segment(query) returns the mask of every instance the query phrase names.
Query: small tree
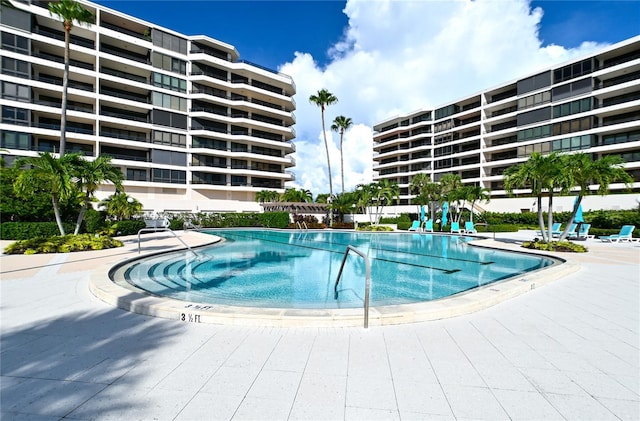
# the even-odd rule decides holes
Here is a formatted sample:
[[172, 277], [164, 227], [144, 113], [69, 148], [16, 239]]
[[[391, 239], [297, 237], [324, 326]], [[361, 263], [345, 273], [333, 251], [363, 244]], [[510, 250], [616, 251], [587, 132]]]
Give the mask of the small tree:
[[[46, 151], [37, 157], [25, 157], [19, 158], [14, 162], [17, 168], [28, 166], [29, 168], [22, 171], [18, 176], [14, 184], [14, 190], [18, 196], [28, 196], [38, 192], [50, 195], [56, 221], [61, 235], [65, 235], [65, 230], [62, 223], [60, 208], [60, 201], [65, 200], [75, 195], [77, 190], [72, 182], [72, 177], [76, 170], [81, 164], [81, 159], [79, 154], [70, 154], [57, 158]], [[46, 193], [40, 190], [44, 183], [47, 188]]]
[[99, 207], [104, 207], [107, 214], [119, 221], [129, 219], [136, 215], [140, 214], [142, 210], [142, 204], [134, 198], [129, 196], [123, 191], [116, 191], [116, 192], [99, 203]]
[[77, 220], [74, 234], [78, 234], [86, 211], [90, 204], [94, 199], [94, 195], [100, 184], [107, 182], [113, 183], [117, 191], [121, 190], [124, 177], [122, 171], [111, 164], [111, 157], [107, 156], [100, 156], [92, 161], [82, 159], [75, 169], [74, 175], [77, 180], [77, 186], [80, 192], [84, 192], [82, 199], [82, 205]]

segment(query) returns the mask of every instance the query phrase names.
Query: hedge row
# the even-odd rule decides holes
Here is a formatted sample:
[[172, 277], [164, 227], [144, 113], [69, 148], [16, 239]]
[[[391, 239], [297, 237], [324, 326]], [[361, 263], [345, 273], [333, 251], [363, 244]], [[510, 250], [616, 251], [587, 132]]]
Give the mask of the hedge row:
[[[0, 224], [0, 239], [5, 240], [23, 240], [35, 238], [58, 236], [60, 233], [58, 226], [56, 222], [4, 222]], [[66, 222], [62, 224], [66, 233], [73, 233], [75, 229], [75, 223]]]

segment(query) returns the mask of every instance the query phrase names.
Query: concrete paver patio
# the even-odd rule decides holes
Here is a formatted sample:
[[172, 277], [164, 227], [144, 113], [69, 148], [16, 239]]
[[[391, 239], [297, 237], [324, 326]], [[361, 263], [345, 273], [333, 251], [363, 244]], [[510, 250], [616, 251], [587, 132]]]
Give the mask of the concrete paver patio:
[[[393, 326], [322, 328], [279, 328], [186, 323], [125, 312], [104, 303], [89, 293], [89, 279], [96, 267], [135, 256], [137, 244], [129, 242], [123, 249], [69, 254], [0, 257], [1, 326], [0, 331], [0, 408], [2, 420], [245, 420], [423, 419], [640, 420], [640, 243], [604, 244], [589, 240], [590, 253], [570, 256], [582, 265], [579, 271], [535, 290], [476, 313], [448, 319]], [[144, 239], [143, 251], [176, 246], [175, 238]], [[528, 231], [498, 237], [503, 247], [517, 247], [517, 241], [532, 236]], [[199, 233], [180, 233], [191, 246], [203, 242]]]

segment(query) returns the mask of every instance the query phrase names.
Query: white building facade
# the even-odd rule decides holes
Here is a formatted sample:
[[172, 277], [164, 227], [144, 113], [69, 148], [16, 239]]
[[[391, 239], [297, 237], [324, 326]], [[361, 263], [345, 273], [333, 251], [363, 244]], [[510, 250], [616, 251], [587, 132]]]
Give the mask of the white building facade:
[[[374, 181], [385, 179], [397, 182], [401, 191], [400, 206], [388, 212], [415, 211], [416, 206], [409, 206], [414, 197], [409, 188], [413, 175], [426, 172], [436, 183], [445, 174], [452, 173], [460, 176], [464, 184], [478, 185], [491, 190], [491, 203], [480, 205], [487, 210], [502, 212], [533, 208], [532, 200], [525, 191], [515, 191], [519, 198], [508, 198], [503, 186], [503, 172], [508, 168], [526, 161], [532, 152], [589, 153], [594, 159], [611, 154], [622, 156], [625, 168], [635, 179], [632, 191], [628, 192], [623, 184], [611, 184], [611, 194], [606, 197], [588, 196], [584, 202], [586, 209], [627, 209], [639, 206], [640, 192], [640, 36], [614, 45], [598, 53], [533, 74], [469, 96], [433, 109], [426, 109], [389, 119], [374, 125]], [[556, 210], [569, 210], [574, 199], [568, 197], [557, 200]]]
[[[113, 164], [123, 170], [125, 191], [140, 201], [146, 211], [166, 212], [197, 211], [235, 212], [261, 211], [254, 194], [264, 189], [284, 192], [285, 182], [294, 180], [294, 162], [295, 85], [291, 77], [242, 60], [233, 46], [205, 36], [187, 36], [86, 1], [79, 2], [95, 15], [95, 23], [87, 26], [75, 25], [71, 33], [66, 144], [66, 152], [80, 152], [89, 159], [102, 155], [111, 156]], [[0, 19], [2, 42], [0, 147], [7, 166], [18, 156], [36, 156], [40, 152], [59, 152], [65, 43], [62, 23], [50, 15], [47, 1], [14, 1], [16, 9], [2, 8]], [[101, 199], [113, 193], [113, 186], [103, 185], [96, 195]]]

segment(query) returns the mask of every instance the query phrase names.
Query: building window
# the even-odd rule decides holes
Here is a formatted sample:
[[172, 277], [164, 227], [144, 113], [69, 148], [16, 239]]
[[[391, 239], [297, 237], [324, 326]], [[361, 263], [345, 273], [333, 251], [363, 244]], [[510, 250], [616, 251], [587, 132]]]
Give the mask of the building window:
[[10, 149], [31, 150], [32, 148], [31, 135], [27, 133], [14, 132], [8, 131], [2, 131], [0, 139], [1, 139], [0, 147]]
[[517, 82], [517, 94], [520, 95], [532, 91], [544, 88], [551, 85], [551, 71], [547, 71], [540, 74], [521, 80]]
[[30, 79], [30, 70], [29, 63], [21, 60], [18, 60], [7, 57], [2, 57], [2, 74], [12, 76], [28, 79]]
[[162, 69], [163, 70], [181, 74], [186, 75], [186, 61], [163, 54], [157, 52], [153, 52], [152, 57], [152, 65], [156, 68]]
[[182, 166], [186, 166], [187, 160], [186, 153], [182, 152], [166, 151], [165, 150], [153, 149], [151, 152], [151, 162], [158, 164], [171, 165]]
[[127, 168], [126, 173], [126, 180], [137, 181], [147, 181], [147, 171], [143, 169], [135, 169]]
[[227, 142], [219, 140], [199, 137], [194, 136], [192, 139], [192, 148], [204, 148], [211, 149], [227, 151]]
[[30, 90], [29, 86], [21, 85], [9, 82], [2, 82], [2, 98], [7, 99], [24, 102], [30, 102], [31, 100]]
[[563, 85], [552, 89], [552, 100], [557, 101], [562, 99], [587, 93], [590, 93], [593, 89], [593, 82], [591, 78], [585, 79]]
[[154, 109], [152, 111], [152, 123], [158, 125], [187, 130], [187, 116], [183, 114], [174, 113], [162, 110]]
[[169, 108], [174, 110], [186, 112], [187, 110], [187, 102], [186, 98], [183, 98], [158, 92], [152, 92], [152, 105], [165, 108]]
[[547, 154], [551, 152], [551, 142], [542, 142], [538, 143], [529, 145], [519, 146], [517, 149], [517, 157], [522, 158], [529, 157], [533, 152], [537, 152], [543, 154]]
[[554, 140], [552, 144], [552, 152], [566, 152], [587, 149], [591, 147], [594, 136], [592, 135], [584, 135], [582, 136], [578, 136], [567, 138], [562, 139]]
[[234, 186], [246, 186], [247, 184], [247, 177], [245, 176], [236, 176], [232, 175], [231, 178], [231, 185]]
[[186, 147], [186, 135], [182, 134], [167, 132], [153, 130], [153, 143], [158, 144], [181, 147]]
[[591, 110], [592, 98], [586, 98], [579, 100], [570, 102], [559, 105], [553, 107], [553, 117], [557, 118], [579, 113], [584, 112]]
[[154, 86], [183, 93], [186, 93], [186, 80], [171, 76], [155, 72], [152, 75], [152, 83]]
[[545, 125], [526, 129], [518, 131], [517, 140], [520, 142], [525, 141], [547, 137], [551, 136], [551, 131], [552, 125]]
[[576, 119], [553, 124], [553, 136], [577, 132], [587, 130], [592, 127], [592, 117], [586, 117], [581, 119]]
[[640, 130], [636, 130], [636, 131], [617, 133], [603, 136], [601, 144], [604, 145], [609, 145], [621, 143], [634, 142], [640, 140]]
[[187, 53], [187, 43], [186, 39], [181, 38], [171, 34], [155, 29], [154, 29], [152, 34], [153, 42], [154, 46], [156, 46], [180, 53], [186, 55]]
[[542, 104], [547, 103], [551, 101], [551, 91], [546, 91], [541, 93], [535, 94], [518, 100], [518, 109], [520, 110], [530, 108]]
[[561, 68], [554, 70], [554, 83], [558, 83], [584, 75], [592, 72], [594, 67], [594, 58], [590, 58], [585, 60], [565, 66]]
[[152, 182], [159, 182], [177, 184], [186, 184], [186, 171], [164, 169], [152, 168]]
[[7, 124], [26, 126], [30, 126], [30, 114], [29, 110], [20, 108], [3, 106], [2, 109], [2, 123]]
[[17, 35], [5, 32], [2, 32], [2, 49], [19, 53], [29, 55], [30, 51], [29, 45], [29, 41], [27, 38]]

